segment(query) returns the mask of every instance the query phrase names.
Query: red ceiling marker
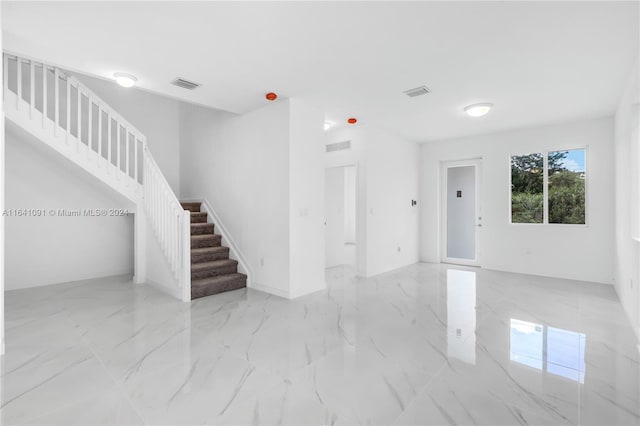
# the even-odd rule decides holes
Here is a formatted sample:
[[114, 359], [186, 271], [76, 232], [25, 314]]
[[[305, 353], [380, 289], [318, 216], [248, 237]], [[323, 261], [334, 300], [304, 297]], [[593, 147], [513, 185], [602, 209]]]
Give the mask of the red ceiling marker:
[[277, 98], [277, 94], [272, 92], [270, 92], [265, 95], [265, 98], [270, 101], [275, 101]]
[[355, 124], [357, 121], [357, 119], [355, 118], [350, 118], [346, 121], [350, 124]]

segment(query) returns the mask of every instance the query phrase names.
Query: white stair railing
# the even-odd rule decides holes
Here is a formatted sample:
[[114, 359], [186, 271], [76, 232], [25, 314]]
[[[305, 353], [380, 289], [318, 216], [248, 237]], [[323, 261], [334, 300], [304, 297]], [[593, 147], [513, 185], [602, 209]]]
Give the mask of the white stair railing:
[[56, 66], [14, 54], [4, 53], [3, 58], [4, 86], [4, 110], [7, 117], [81, 167], [118, 191], [138, 205], [143, 204], [148, 218], [165, 255], [178, 286], [183, 300], [190, 300], [190, 213], [184, 211], [157, 165], [147, 146], [146, 137], [85, 85]]
[[184, 301], [191, 300], [190, 235], [190, 211], [184, 210], [146, 146], [144, 152], [144, 204], [148, 219], [154, 229], [170, 265], [172, 271], [176, 280], [181, 283], [181, 296]]

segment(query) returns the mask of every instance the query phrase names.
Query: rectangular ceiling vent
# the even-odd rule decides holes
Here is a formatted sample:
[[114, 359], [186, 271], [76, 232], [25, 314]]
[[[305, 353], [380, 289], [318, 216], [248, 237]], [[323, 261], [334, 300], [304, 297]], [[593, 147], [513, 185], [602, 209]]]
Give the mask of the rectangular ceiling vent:
[[326, 145], [326, 152], [333, 152], [342, 150], [346, 150], [351, 148], [351, 141], [342, 141], [344, 142], [340, 142]]
[[430, 89], [429, 89], [425, 86], [422, 86], [415, 88], [402, 92], [411, 98], [431, 93]]
[[172, 84], [179, 87], [190, 90], [193, 90], [201, 86], [201, 84], [186, 80], [187, 79], [180, 78], [176, 78], [170, 83]]

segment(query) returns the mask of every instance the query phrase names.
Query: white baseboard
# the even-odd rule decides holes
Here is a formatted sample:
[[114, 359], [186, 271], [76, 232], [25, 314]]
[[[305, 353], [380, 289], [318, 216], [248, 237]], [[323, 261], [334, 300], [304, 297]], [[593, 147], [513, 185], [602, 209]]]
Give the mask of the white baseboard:
[[166, 294], [179, 300], [182, 300], [182, 294], [179, 288], [174, 289], [168, 288], [168, 287], [151, 280], [146, 280], [143, 284], [149, 285], [151, 287], [161, 292]]
[[289, 299], [294, 299], [308, 295], [314, 293], [325, 290], [327, 287], [326, 283], [324, 280], [320, 282], [315, 286], [310, 289], [304, 291], [300, 291], [290, 292]]
[[259, 291], [277, 296], [283, 298], [290, 299], [289, 291], [273, 287], [259, 284], [253, 282], [247, 284], [247, 288]]
[[293, 292], [265, 285], [254, 283], [247, 286], [248, 288], [270, 294], [280, 297], [288, 299], [294, 299], [326, 289], [326, 282], [322, 280], [322, 282], [310, 289], [305, 291], [299, 292]]

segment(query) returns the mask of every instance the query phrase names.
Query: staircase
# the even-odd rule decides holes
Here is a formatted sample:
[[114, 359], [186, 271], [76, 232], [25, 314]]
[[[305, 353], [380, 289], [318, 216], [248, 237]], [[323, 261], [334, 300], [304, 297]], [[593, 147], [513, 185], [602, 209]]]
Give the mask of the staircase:
[[[221, 245], [223, 234], [236, 259], [244, 259], [228, 234], [217, 219], [221, 235], [214, 234], [214, 223], [208, 223], [208, 213], [200, 211], [200, 203], [180, 203], [151, 153], [144, 134], [137, 129], [80, 81], [54, 65], [13, 54], [3, 53], [3, 100], [6, 119], [20, 127], [70, 161], [125, 197], [135, 205], [135, 259], [134, 266], [136, 283], [146, 282], [146, 272], [152, 268], [159, 278], [155, 278], [160, 289], [184, 301], [245, 287], [247, 283], [247, 275], [238, 273], [238, 261], [230, 259], [230, 249]], [[148, 244], [156, 245], [164, 259], [160, 259], [147, 253]], [[147, 226], [155, 236], [154, 240], [147, 240]], [[245, 260], [240, 262], [241, 271], [248, 271]], [[216, 218], [214, 210], [207, 207], [212, 216]], [[164, 268], [167, 273], [159, 273]]]
[[191, 216], [191, 299], [194, 299], [246, 287], [247, 276], [237, 272], [238, 262], [229, 258], [229, 248], [221, 245], [222, 236], [214, 233], [215, 224], [207, 222], [208, 214], [201, 211], [201, 202], [181, 202], [182, 207], [190, 212]]

